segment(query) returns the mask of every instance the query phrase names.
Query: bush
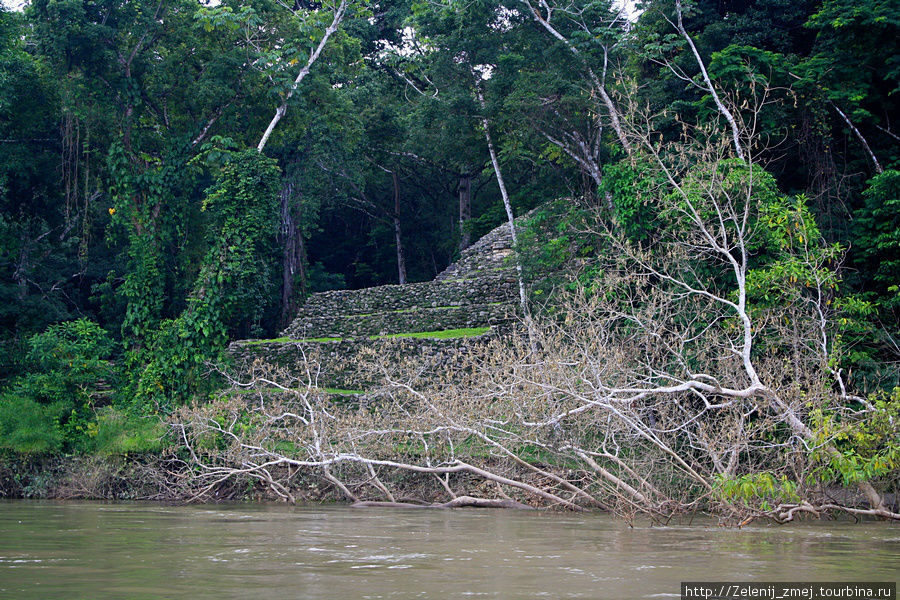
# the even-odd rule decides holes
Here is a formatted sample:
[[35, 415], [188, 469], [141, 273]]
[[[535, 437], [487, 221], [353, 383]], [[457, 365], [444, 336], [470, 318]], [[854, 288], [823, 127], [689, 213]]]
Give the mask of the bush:
[[611, 197], [614, 206], [616, 227], [630, 241], [634, 243], [647, 242], [657, 228], [661, 225], [658, 219], [658, 192], [664, 181], [658, 172], [653, 169], [646, 157], [639, 157], [632, 160], [624, 160], [605, 168], [602, 193]]
[[53, 416], [49, 407], [41, 405], [29, 398], [6, 395], [0, 397], [0, 449], [23, 455], [44, 455], [58, 452], [62, 446], [62, 437], [57, 421]]
[[871, 281], [867, 282], [867, 286], [878, 295], [881, 305], [895, 309], [900, 308], [900, 294], [898, 276], [900, 272], [900, 170], [888, 170], [869, 180], [869, 186], [863, 194], [865, 204], [856, 212], [854, 225], [857, 259], [863, 273], [871, 274]]
[[0, 448], [20, 454], [34, 455], [80, 450], [86, 446], [96, 406], [108, 402], [108, 387], [115, 382], [115, 369], [109, 358], [115, 346], [105, 331], [95, 323], [82, 319], [51, 326], [44, 332], [29, 338], [26, 359], [26, 373], [11, 382], [0, 397], [0, 430], [3, 436]]
[[165, 435], [165, 428], [162, 422], [156, 417], [137, 417], [111, 408], [103, 411], [97, 416], [96, 422], [92, 424], [93, 451], [103, 455], [116, 455], [155, 452], [162, 449]]

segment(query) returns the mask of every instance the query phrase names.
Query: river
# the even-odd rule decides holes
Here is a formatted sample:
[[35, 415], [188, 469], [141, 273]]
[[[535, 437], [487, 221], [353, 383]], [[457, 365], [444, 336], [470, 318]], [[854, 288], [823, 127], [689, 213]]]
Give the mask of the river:
[[82, 502], [0, 501], [0, 598], [246, 598], [250, 599], [535, 598], [678, 598], [680, 581], [896, 581], [900, 567], [900, 527], [886, 523], [810, 522], [780, 526], [761, 524], [738, 529], [717, 527], [711, 521], [663, 527], [634, 526], [603, 514], [540, 513], [480, 509], [432, 510], [356, 509], [341, 506], [225, 505], [173, 506], [144, 503], [112, 504]]

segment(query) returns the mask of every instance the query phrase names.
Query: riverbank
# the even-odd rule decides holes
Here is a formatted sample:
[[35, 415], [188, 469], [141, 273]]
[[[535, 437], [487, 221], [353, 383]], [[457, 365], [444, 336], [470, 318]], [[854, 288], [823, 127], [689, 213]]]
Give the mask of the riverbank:
[[58, 456], [27, 459], [10, 459], [0, 462], [0, 498], [13, 499], [151, 500], [179, 500], [178, 496], [165, 494], [165, 487], [159, 485], [160, 479], [155, 474], [161, 459], [153, 454], [135, 457], [113, 456]]
[[[272, 487], [249, 475], [235, 475], [210, 487], [205, 479], [185, 462], [174, 455], [167, 456], [148, 454], [133, 456], [67, 456], [28, 460], [8, 460], [0, 462], [0, 499], [151, 501], [178, 503], [213, 503], [226, 501], [249, 502], [282, 502], [286, 499], [274, 491]], [[470, 506], [508, 508], [537, 508], [538, 504], [521, 495], [522, 503], [501, 492], [500, 502], [496, 502], [497, 486], [465, 473], [444, 481], [457, 489], [448, 503], [447, 488], [433, 478], [398, 471], [392, 474], [382, 474], [382, 480], [395, 491], [388, 502], [401, 506], [405, 503], [414, 506], [445, 504], [447, 508]], [[360, 495], [361, 499], [350, 498], [336, 485], [323, 484], [320, 478], [284, 470], [274, 474], [290, 479], [289, 491], [295, 502], [385, 506], [379, 501], [384, 497]], [[351, 487], [358, 488], [371, 482], [350, 482]]]
[[[253, 504], [284, 503], [285, 496], [267, 483], [249, 475], [234, 475], [210, 487], [203, 476], [174, 455], [164, 456], [147, 454], [140, 456], [74, 456], [0, 462], [0, 499], [28, 499], [78, 501], [91, 500], [114, 501], [151, 501], [169, 504], [214, 504], [222, 502], [236, 502]], [[348, 482], [353, 492], [345, 484], [335, 485], [310, 474], [273, 470], [274, 477], [291, 483], [283, 490], [289, 493], [291, 502], [306, 505], [350, 506], [370, 509], [430, 507], [449, 508], [552, 509], [572, 509], [564, 506], [548, 507], [540, 496], [514, 489], [508, 495], [499, 484], [466, 472], [442, 479], [397, 469], [382, 472], [373, 479]], [[622, 505], [605, 506], [600, 503], [578, 507], [578, 512], [611, 514], [627, 524], [639, 521], [662, 525], [691, 522], [696, 518], [713, 519], [718, 525], [743, 527], [754, 521], [774, 520], [721, 502], [709, 501], [688, 506], [673, 506], [670, 513], [624, 510]], [[820, 491], [809, 501], [865, 510], [865, 499], [856, 489], [831, 487]], [[862, 520], [842, 509], [816, 514], [803, 511], [798, 516], [807, 521], [853, 519], [856, 523], [873, 521], [872, 517], [864, 515]], [[547, 485], [527, 470], [510, 465], [493, 464], [492, 469], [511, 468], [516, 472], [510, 474], [533, 486]], [[896, 494], [885, 494], [885, 503], [896, 511], [900, 502]], [[577, 474], [559, 472], [551, 475], [575, 478]]]

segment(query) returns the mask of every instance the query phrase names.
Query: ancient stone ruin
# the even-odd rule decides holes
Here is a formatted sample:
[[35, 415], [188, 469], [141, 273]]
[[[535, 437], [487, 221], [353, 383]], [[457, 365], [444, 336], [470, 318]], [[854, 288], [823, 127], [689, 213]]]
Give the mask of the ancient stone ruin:
[[[378, 377], [361, 366], [369, 355], [396, 362], [410, 357], [420, 360], [424, 368], [433, 369], [452, 361], [474, 343], [496, 335], [513, 324], [518, 319], [518, 291], [509, 226], [505, 224], [494, 229], [463, 252], [460, 258], [431, 281], [404, 285], [388, 285], [356, 290], [334, 290], [311, 295], [294, 320], [276, 340], [241, 340], [232, 344], [228, 351], [244, 369], [255, 361], [284, 368], [300, 380], [325, 392], [339, 394], [360, 394], [379, 384]], [[298, 368], [311, 363], [315, 369]]]

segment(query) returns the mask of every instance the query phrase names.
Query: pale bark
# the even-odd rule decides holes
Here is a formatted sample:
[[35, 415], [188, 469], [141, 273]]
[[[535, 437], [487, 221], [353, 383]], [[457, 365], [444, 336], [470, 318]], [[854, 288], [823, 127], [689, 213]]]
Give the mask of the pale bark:
[[256, 149], [261, 153], [275, 128], [286, 112], [289, 101], [303, 80], [309, 73], [312, 66], [316, 61], [325, 47], [329, 39], [338, 29], [347, 9], [348, 0], [342, 0], [334, 13], [332, 21], [325, 31], [324, 35], [308, 58], [307, 62], [297, 75], [295, 79], [262, 136]]
[[883, 173], [883, 169], [870, 147], [865, 138], [862, 134], [845, 113], [836, 105], [832, 102], [829, 102], [850, 130], [860, 143], [871, 161], [877, 174]]
[[729, 124], [731, 131], [732, 139], [736, 154], [741, 160], [745, 159], [745, 152], [740, 139], [740, 129], [732, 112], [725, 106], [717, 92], [710, 78], [705, 65], [692, 39], [686, 30], [683, 24], [682, 9], [681, 0], [676, 0], [676, 27], [678, 31], [687, 42], [699, 67], [706, 86], [706, 90], [710, 93], [718, 110], [723, 116]]
[[419, 504], [408, 502], [394, 502], [362, 501], [353, 503], [351, 507], [358, 508], [374, 507], [381, 508], [438, 508], [443, 509], [468, 507], [483, 508], [496, 508], [526, 510], [533, 510], [533, 508], [517, 501], [504, 498], [491, 499], [487, 498], [478, 498], [470, 496], [459, 496], [443, 503]]
[[578, 455], [596, 472], [605, 480], [612, 484], [617, 490], [621, 490], [636, 501], [645, 506], [653, 505], [646, 496], [631, 486], [621, 478], [617, 477], [600, 465], [592, 458], [583, 452], [578, 452]]
[[[521, 4], [525, 6], [532, 18], [552, 36], [563, 44], [583, 65], [593, 86], [594, 90], [600, 97], [609, 114], [610, 123], [626, 153], [630, 154], [632, 149], [617, 108], [605, 87], [605, 70], [602, 77], [598, 76], [587, 60], [574, 44], [550, 23], [549, 18], [545, 18], [535, 7], [531, 0], [520, 0]], [[545, 0], [540, 0], [541, 5], [548, 9]]]
[[[595, 186], [597, 194], [601, 193], [603, 182], [602, 170], [597, 159], [597, 152], [590, 151], [587, 144], [582, 140], [575, 140], [573, 135], [565, 135], [575, 143], [567, 143], [542, 130], [542, 135], [551, 143], [557, 146], [564, 152], [589, 175]], [[615, 213], [615, 206], [611, 194], [607, 192], [602, 195], [610, 215], [614, 217]], [[596, 145], [599, 147], [599, 138]]]
[[[509, 197], [496, 152], [490, 132], [490, 122], [484, 113], [481, 119], [485, 138], [488, 148], [492, 164], [501, 194], [507, 216], [514, 251], [520, 304], [523, 315], [529, 325], [529, 331], [531, 330], [530, 321], [530, 313], [528, 307], [524, 279], [514, 215]], [[482, 92], [476, 80], [475, 92], [483, 113], [486, 112], [486, 105]]]

